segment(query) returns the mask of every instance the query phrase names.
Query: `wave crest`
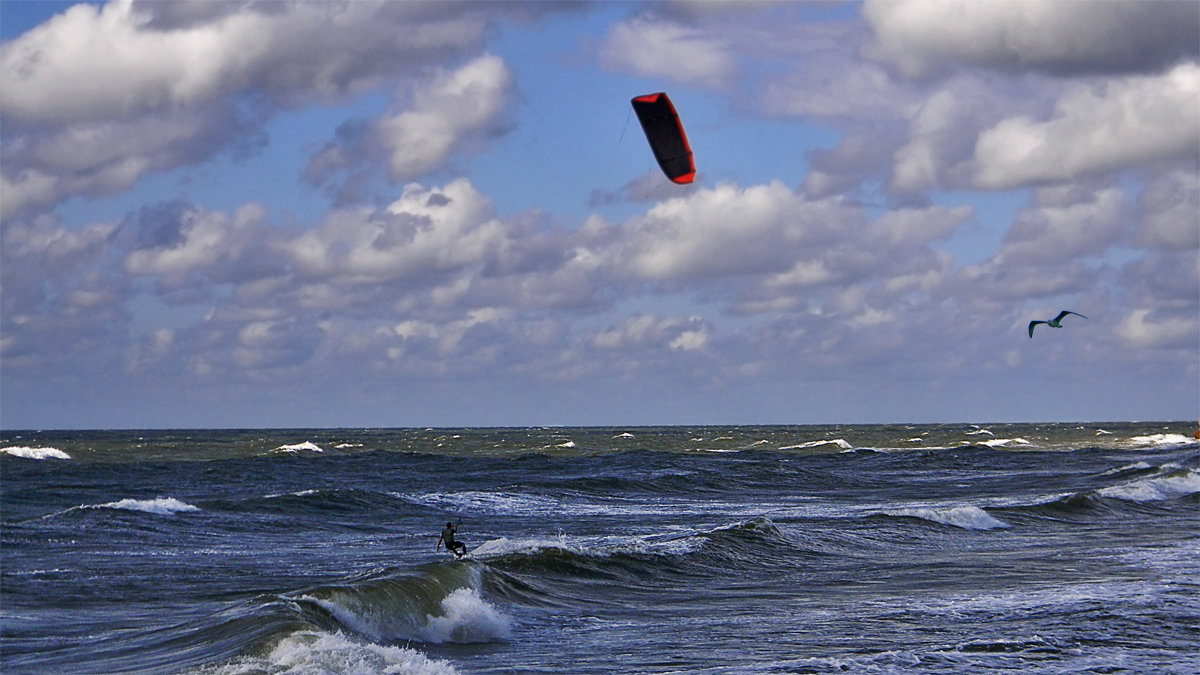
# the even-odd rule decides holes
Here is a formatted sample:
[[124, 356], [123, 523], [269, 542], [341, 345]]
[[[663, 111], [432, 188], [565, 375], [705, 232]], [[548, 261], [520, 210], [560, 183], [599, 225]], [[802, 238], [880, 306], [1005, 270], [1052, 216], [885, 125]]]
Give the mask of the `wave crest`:
[[886, 515], [897, 517], [907, 517], [916, 518], [940, 524], [971, 530], [985, 530], [1009, 528], [1009, 524], [994, 517], [981, 508], [974, 506], [955, 506], [957, 507], [939, 508], [918, 507], [898, 509], [886, 511]]

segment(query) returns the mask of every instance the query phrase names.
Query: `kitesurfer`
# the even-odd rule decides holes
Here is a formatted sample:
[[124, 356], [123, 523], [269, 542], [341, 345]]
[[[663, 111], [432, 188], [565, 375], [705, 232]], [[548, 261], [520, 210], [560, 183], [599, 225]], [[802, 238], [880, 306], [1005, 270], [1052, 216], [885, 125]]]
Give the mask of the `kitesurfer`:
[[455, 540], [456, 531], [458, 526], [448, 521], [439, 538], [437, 548], [440, 552], [441, 545], [444, 543], [448, 551], [452, 552], [457, 557], [462, 557], [466, 552], [466, 547], [464, 543]]

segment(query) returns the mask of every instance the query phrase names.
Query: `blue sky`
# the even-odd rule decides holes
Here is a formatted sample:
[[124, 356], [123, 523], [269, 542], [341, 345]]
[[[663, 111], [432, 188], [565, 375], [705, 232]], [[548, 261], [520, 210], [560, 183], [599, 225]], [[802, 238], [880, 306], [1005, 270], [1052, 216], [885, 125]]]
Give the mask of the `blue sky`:
[[[890, 0], [886, 2], [107, 2], [0, 2], [0, 281], [0, 426], [17, 428], [587, 425], [1191, 419], [1200, 412], [1200, 13], [1193, 2]], [[673, 185], [659, 173], [628, 100], [653, 91], [669, 91], [692, 141], [699, 176], [692, 186]], [[1026, 325], [1062, 309], [1087, 315], [1028, 337]]]

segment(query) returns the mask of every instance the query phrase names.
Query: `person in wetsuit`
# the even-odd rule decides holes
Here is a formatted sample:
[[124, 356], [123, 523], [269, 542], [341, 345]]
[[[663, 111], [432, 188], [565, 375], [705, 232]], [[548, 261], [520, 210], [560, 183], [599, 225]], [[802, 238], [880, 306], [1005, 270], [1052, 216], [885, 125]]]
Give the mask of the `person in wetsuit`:
[[455, 537], [457, 530], [457, 526], [448, 521], [439, 538], [438, 543], [437, 550], [440, 550], [442, 544], [444, 543], [448, 551], [452, 552], [456, 557], [460, 557], [466, 553], [466, 547], [464, 543], [456, 541]]

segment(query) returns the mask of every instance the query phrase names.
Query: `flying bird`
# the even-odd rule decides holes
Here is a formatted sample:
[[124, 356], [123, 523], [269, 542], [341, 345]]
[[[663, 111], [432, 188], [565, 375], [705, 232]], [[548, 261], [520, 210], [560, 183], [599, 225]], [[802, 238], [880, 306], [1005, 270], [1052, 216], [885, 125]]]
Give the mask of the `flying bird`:
[[1087, 319], [1087, 317], [1072, 311], [1063, 310], [1053, 319], [1048, 321], [1036, 320], [1030, 322], [1028, 327], [1029, 337], [1032, 338], [1035, 326], [1038, 324], [1045, 324], [1056, 329], [1061, 327], [1061, 321], [1068, 315], [1075, 315], [1085, 319]]

